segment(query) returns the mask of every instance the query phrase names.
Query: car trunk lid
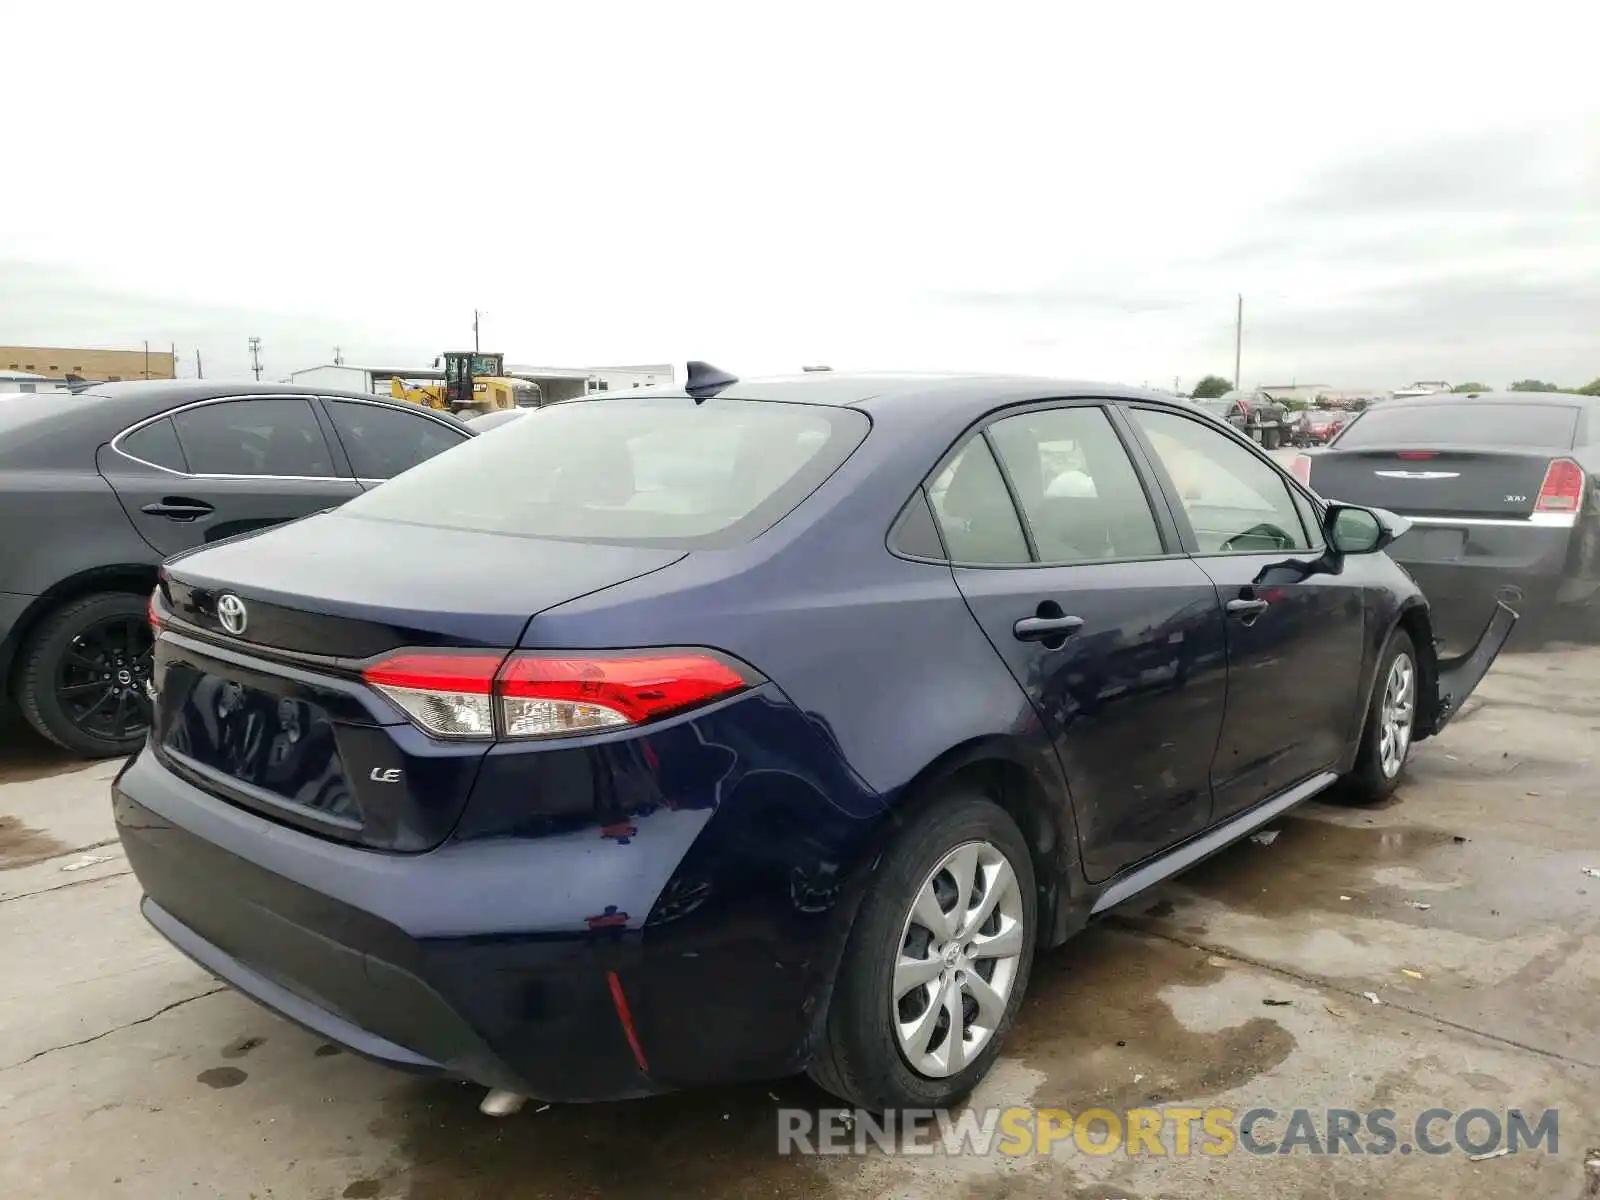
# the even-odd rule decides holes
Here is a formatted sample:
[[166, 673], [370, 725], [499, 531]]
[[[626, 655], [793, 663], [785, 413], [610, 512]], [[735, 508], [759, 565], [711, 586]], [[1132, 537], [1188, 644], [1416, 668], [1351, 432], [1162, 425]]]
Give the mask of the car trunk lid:
[[1546, 450], [1509, 450], [1491, 447], [1450, 447], [1382, 446], [1343, 450], [1336, 444], [1328, 451], [1311, 457], [1310, 486], [1329, 499], [1387, 509], [1403, 515], [1472, 518], [1527, 519], [1533, 514], [1548, 471], [1559, 455]]
[[169, 767], [223, 800], [332, 838], [389, 850], [420, 851], [442, 843], [459, 817], [490, 741], [430, 738], [360, 676], [363, 666], [401, 649], [474, 650], [503, 658], [538, 611], [669, 566], [684, 556], [681, 550], [571, 542], [419, 527], [398, 529], [335, 512], [183, 556], [165, 568], [158, 614], [165, 627], [156, 647], [156, 750]]

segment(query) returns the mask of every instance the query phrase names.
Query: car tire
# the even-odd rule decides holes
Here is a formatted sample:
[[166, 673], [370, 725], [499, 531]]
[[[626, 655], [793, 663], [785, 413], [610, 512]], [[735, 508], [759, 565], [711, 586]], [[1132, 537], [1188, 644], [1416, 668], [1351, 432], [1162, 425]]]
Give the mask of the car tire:
[[[826, 1015], [823, 1035], [808, 1074], [826, 1091], [872, 1113], [897, 1108], [946, 1108], [967, 1096], [992, 1066], [1010, 1029], [1026, 989], [1036, 938], [1036, 892], [1029, 846], [1011, 817], [985, 795], [963, 788], [940, 797], [914, 816], [878, 863], [851, 930]], [[962, 908], [960, 876], [969, 860], [976, 864], [966, 896], [969, 921], [989, 907], [984, 922], [936, 935], [932, 927]], [[958, 1007], [963, 1028], [959, 1040], [951, 1036], [952, 1014]], [[930, 900], [938, 906], [937, 917], [924, 906]], [[922, 965], [900, 974], [913, 959]]]
[[[1354, 804], [1374, 804], [1392, 796], [1404, 772], [1414, 737], [1418, 709], [1419, 681], [1416, 652], [1411, 637], [1402, 629], [1395, 629], [1380, 660], [1364, 724], [1360, 749], [1352, 772], [1344, 779], [1343, 797]], [[1404, 690], [1403, 698], [1397, 694], [1396, 688]]]
[[[149, 676], [151, 642], [145, 597], [134, 593], [105, 591], [70, 601], [46, 616], [27, 639], [20, 654], [16, 698], [23, 715], [40, 734], [70, 752], [92, 758], [128, 756], [139, 748], [147, 734], [149, 706], [143, 687]], [[104, 696], [104, 711], [85, 720], [81, 711]], [[89, 663], [103, 664], [105, 671], [91, 670]], [[126, 670], [126, 683], [118, 677]], [[93, 679], [97, 673], [110, 678]]]
[[1281, 444], [1281, 430], [1275, 427], [1263, 430], [1262, 444], [1264, 449], [1271, 450], [1279, 448]]

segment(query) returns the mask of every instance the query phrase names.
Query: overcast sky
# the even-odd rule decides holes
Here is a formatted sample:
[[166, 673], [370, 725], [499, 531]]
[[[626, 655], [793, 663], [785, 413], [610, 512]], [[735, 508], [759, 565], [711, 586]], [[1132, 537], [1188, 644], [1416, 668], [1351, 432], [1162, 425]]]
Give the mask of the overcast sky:
[[1502, 383], [1531, 374], [1574, 385], [1600, 375], [1600, 91], [1579, 5], [1146, 5], [877, 3], [509, 3], [185, 5], [13, 5], [8, 12], [0, 231], [0, 343], [177, 347], [190, 372], [198, 346], [211, 376], [247, 369], [246, 337], [261, 336], [268, 378], [329, 360], [337, 343], [350, 363], [421, 363], [470, 341], [473, 308], [483, 309], [483, 344], [521, 362], [568, 366], [706, 358], [745, 375], [800, 367], [994, 369], [1189, 386], [1203, 372], [1232, 375], [1234, 294], [1245, 294], [1244, 381], [1394, 387], [1422, 377]]

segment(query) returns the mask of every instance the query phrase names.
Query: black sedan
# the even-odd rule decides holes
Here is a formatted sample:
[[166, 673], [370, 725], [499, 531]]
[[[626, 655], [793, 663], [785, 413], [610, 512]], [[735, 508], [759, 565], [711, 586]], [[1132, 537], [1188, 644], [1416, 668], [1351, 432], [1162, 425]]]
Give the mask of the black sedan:
[[144, 610], [161, 560], [181, 551], [328, 509], [473, 435], [461, 421], [419, 407], [351, 393], [310, 394], [288, 386], [187, 381], [108, 383], [69, 393], [18, 395], [0, 407], [0, 682], [0, 705], [9, 697], [40, 733], [69, 750], [92, 757], [127, 754], [143, 741], [150, 717], [145, 688], [152, 642]]
[[1361, 413], [1325, 448], [1298, 457], [1293, 473], [1329, 499], [1380, 507], [1404, 515], [1414, 527], [1390, 547], [1390, 554], [1415, 577], [1446, 624], [1465, 634], [1501, 599], [1534, 621], [1566, 609], [1588, 618], [1600, 607], [1600, 398], [1565, 394], [1486, 393], [1469, 395], [1447, 394], [1389, 401]]

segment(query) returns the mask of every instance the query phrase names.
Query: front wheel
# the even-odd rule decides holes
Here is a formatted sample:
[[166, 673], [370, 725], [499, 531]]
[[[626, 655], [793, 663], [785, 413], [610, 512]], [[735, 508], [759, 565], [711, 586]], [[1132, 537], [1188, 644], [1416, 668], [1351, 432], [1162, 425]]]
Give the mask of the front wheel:
[[1355, 767], [1345, 781], [1347, 797], [1358, 803], [1376, 803], [1392, 795], [1404, 770], [1413, 742], [1419, 695], [1416, 653], [1411, 638], [1403, 629], [1397, 629], [1392, 636], [1379, 666]]
[[29, 638], [22, 652], [17, 701], [27, 719], [45, 737], [73, 753], [96, 758], [128, 755], [139, 748], [149, 728], [150, 704], [145, 688], [151, 674], [153, 642], [143, 595], [117, 592], [95, 594], [70, 602], [48, 615]]
[[880, 865], [851, 932], [830, 1003], [823, 1041], [809, 1073], [820, 1086], [849, 1102], [874, 1112], [903, 1107], [944, 1108], [964, 1098], [990, 1069], [1015, 1018], [1030, 973], [1035, 935], [1036, 897], [1032, 862], [1025, 840], [1010, 816], [985, 796], [965, 791], [952, 793], [921, 812], [901, 834]]

